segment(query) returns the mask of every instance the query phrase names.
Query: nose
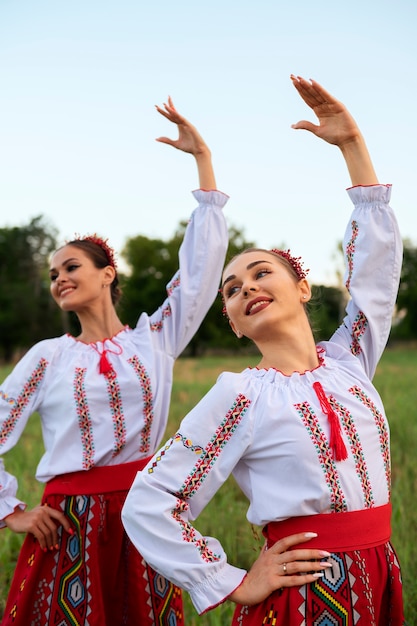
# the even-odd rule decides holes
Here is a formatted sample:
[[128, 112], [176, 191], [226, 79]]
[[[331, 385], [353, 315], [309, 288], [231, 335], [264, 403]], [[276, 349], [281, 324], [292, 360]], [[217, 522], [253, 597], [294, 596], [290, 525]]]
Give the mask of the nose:
[[251, 284], [245, 284], [242, 289], [243, 294], [246, 298], [250, 293], [256, 292], [257, 288], [255, 285]]

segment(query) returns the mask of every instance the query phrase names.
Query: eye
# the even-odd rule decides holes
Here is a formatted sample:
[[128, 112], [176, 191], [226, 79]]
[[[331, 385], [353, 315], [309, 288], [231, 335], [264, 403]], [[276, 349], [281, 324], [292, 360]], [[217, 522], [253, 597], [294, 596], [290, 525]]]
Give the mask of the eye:
[[272, 272], [268, 269], [266, 268], [261, 269], [257, 270], [256, 275], [257, 280], [259, 278], [265, 277], [264, 276], [269, 274]]
[[79, 268], [81, 266], [78, 264], [70, 264], [67, 266], [67, 270], [68, 272], [72, 272]]
[[230, 285], [226, 290], [225, 295], [229, 298], [239, 291], [240, 287], [237, 285]]
[[56, 280], [58, 275], [55, 273], [51, 273], [50, 276], [50, 281], [53, 282]]

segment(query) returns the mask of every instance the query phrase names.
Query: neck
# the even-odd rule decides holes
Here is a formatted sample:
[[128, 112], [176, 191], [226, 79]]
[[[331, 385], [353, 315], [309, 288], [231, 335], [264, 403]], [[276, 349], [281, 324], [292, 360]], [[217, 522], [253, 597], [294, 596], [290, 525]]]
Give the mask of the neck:
[[113, 337], [125, 327], [118, 317], [114, 309], [113, 309], [105, 314], [97, 315], [90, 312], [77, 314], [81, 327], [81, 332], [77, 339], [86, 343], [91, 343], [104, 340], [104, 339]]
[[258, 366], [263, 369], [274, 368], [289, 376], [295, 372], [305, 373], [303, 372], [315, 369], [319, 364], [316, 346], [311, 332], [306, 335], [287, 337], [276, 340], [262, 342], [256, 344], [262, 355], [262, 358]]

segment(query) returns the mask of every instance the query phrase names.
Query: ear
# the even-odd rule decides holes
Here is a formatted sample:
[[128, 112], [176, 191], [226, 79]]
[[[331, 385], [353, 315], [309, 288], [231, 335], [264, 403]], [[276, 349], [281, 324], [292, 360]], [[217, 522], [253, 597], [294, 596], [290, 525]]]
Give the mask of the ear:
[[109, 265], [104, 268], [103, 269], [103, 286], [106, 285], [110, 285], [113, 281], [116, 275], [115, 268]]
[[234, 333], [237, 337], [239, 339], [241, 339], [243, 335], [242, 334], [239, 330], [237, 330], [233, 322], [229, 319], [229, 324], [232, 329]]
[[308, 279], [303, 278], [298, 282], [298, 286], [300, 294], [300, 299], [303, 304], [307, 303], [311, 298], [312, 294], [310, 285], [307, 280]]

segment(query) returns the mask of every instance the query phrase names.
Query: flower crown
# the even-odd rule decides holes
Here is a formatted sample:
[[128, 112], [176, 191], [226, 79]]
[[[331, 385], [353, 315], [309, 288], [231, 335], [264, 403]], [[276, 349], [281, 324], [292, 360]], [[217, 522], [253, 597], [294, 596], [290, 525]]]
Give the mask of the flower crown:
[[290, 250], [271, 249], [271, 252], [275, 253], [283, 258], [291, 265], [295, 272], [299, 280], [306, 278], [306, 277], [310, 269], [303, 269], [303, 262], [300, 257], [296, 257], [292, 256]]
[[92, 235], [84, 236], [83, 237], [79, 236], [76, 237], [76, 240], [81, 241], [87, 241], [95, 244], [103, 250], [106, 255], [109, 265], [116, 269], [117, 269], [117, 266], [115, 258], [115, 250], [108, 245], [108, 239], [104, 239], [95, 234]]

